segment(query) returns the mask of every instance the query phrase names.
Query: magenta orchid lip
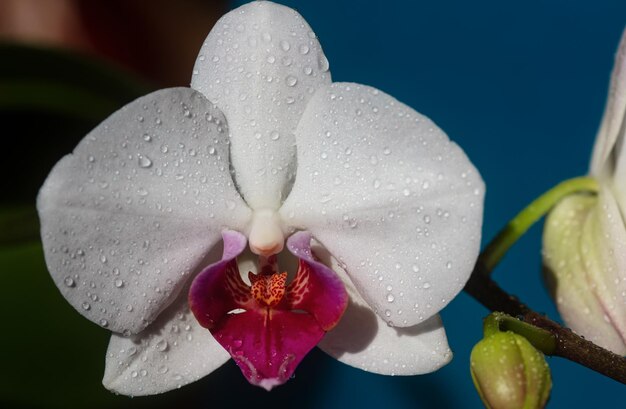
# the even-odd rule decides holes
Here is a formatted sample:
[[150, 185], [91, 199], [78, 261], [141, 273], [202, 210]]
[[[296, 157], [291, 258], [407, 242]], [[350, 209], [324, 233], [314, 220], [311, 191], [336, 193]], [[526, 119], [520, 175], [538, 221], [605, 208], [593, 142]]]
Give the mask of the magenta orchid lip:
[[[246, 237], [236, 232], [228, 231], [223, 234], [225, 251], [221, 260], [205, 269], [194, 279], [189, 292], [189, 305], [199, 323], [210, 331], [216, 339], [229, 353], [250, 383], [263, 387], [268, 390], [289, 380], [299, 363], [310, 350], [317, 345], [327, 331], [336, 326], [347, 307], [348, 297], [343, 284], [334, 272], [314, 259], [310, 247], [311, 235], [305, 232], [297, 232], [288, 239], [288, 249], [299, 258], [298, 270], [292, 282], [286, 287], [286, 273], [278, 272], [276, 257], [271, 257], [256, 276], [250, 271], [251, 285], [246, 284], [242, 278], [235, 258], [245, 249]], [[257, 284], [269, 284], [272, 288], [257, 289]]]

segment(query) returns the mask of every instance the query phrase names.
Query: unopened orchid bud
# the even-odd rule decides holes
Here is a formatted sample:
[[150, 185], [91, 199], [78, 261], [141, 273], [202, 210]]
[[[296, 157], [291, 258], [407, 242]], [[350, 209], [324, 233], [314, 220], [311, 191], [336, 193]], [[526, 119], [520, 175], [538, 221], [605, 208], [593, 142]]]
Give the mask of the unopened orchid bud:
[[475, 345], [470, 356], [472, 380], [485, 406], [491, 409], [535, 409], [544, 407], [548, 399], [552, 384], [549, 368], [543, 354], [539, 351], [524, 337], [515, 333], [509, 331], [496, 333], [485, 338]]

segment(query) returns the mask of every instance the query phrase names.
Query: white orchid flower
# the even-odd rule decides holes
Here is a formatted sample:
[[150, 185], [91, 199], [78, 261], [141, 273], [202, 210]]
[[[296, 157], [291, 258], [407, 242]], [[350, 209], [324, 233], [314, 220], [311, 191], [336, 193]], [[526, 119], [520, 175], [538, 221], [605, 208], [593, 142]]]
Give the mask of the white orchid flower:
[[613, 71], [607, 105], [594, 148], [589, 172], [599, 183], [599, 191], [597, 196], [579, 194], [565, 197], [550, 213], [544, 229], [544, 262], [559, 311], [566, 324], [579, 334], [599, 345], [621, 355], [626, 355], [626, 224], [624, 218], [626, 214], [626, 151], [625, 137], [626, 99], [626, 33], [622, 38]]
[[[268, 389], [287, 380], [306, 353], [316, 345], [348, 365], [383, 374], [411, 375], [434, 371], [452, 359], [438, 312], [462, 289], [474, 265], [479, 248], [484, 188], [479, 174], [462, 151], [432, 121], [380, 91], [363, 85], [331, 82], [328, 63], [315, 36], [303, 18], [292, 9], [269, 2], [252, 2], [225, 15], [208, 35], [195, 65], [191, 87], [160, 90], [126, 105], [86, 136], [72, 153], [56, 164], [37, 198], [47, 265], [60, 291], [81, 314], [113, 332], [106, 358], [104, 386], [121, 394], [138, 395], [160, 393], [196, 380], [215, 370], [232, 356], [250, 382]], [[294, 277], [279, 272], [276, 264], [292, 252], [300, 264]], [[242, 257], [247, 241], [251, 251]]]

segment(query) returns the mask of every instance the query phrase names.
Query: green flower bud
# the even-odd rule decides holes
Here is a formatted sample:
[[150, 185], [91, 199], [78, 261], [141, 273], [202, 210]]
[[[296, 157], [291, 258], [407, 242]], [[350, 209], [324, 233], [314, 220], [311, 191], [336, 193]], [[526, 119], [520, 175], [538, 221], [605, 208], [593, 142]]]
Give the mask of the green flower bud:
[[490, 409], [535, 409], [544, 407], [548, 399], [552, 384], [549, 368], [543, 354], [539, 351], [524, 337], [515, 333], [509, 331], [496, 333], [483, 339], [473, 348], [470, 359], [471, 365], [471, 373], [474, 384], [485, 406]]

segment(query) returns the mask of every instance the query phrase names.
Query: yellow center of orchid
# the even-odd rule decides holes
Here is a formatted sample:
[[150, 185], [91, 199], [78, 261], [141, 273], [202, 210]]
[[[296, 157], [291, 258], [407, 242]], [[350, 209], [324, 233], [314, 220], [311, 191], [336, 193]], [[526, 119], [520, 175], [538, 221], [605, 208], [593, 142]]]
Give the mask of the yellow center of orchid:
[[254, 274], [250, 272], [249, 276], [251, 283], [251, 293], [255, 300], [261, 305], [269, 307], [274, 307], [283, 299], [286, 289], [287, 272], [275, 273], [270, 275], [260, 274]]

